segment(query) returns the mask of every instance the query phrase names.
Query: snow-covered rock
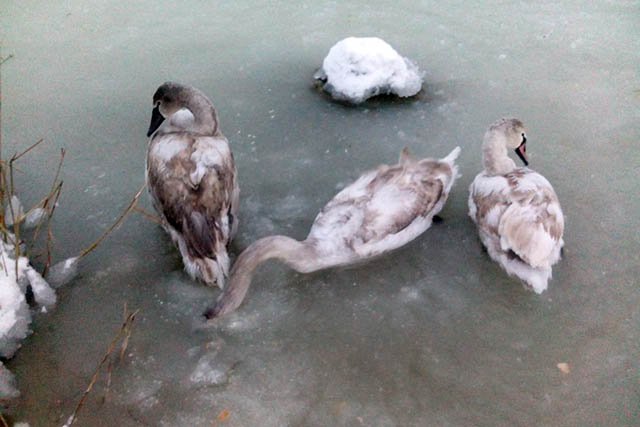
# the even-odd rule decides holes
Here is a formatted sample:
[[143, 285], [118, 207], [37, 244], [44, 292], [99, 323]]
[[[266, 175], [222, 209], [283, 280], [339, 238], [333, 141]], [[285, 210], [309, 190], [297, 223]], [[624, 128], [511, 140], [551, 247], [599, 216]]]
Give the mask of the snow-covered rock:
[[387, 43], [380, 38], [372, 37], [348, 37], [335, 44], [330, 50], [323, 62], [322, 68], [315, 73], [314, 78], [324, 83], [323, 89], [331, 94], [334, 99], [350, 102], [356, 104], [360, 103], [371, 97], [382, 94], [394, 94], [401, 97], [409, 97], [418, 93], [422, 86], [422, 74], [415, 63], [399, 54]]

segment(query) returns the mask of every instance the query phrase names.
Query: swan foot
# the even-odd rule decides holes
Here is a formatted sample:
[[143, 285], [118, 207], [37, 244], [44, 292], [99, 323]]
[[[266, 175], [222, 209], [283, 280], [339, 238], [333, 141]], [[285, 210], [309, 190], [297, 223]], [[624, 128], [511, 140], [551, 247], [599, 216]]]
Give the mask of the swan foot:
[[441, 223], [445, 220], [439, 215], [434, 215], [432, 218], [432, 222], [438, 224], [436, 223]]

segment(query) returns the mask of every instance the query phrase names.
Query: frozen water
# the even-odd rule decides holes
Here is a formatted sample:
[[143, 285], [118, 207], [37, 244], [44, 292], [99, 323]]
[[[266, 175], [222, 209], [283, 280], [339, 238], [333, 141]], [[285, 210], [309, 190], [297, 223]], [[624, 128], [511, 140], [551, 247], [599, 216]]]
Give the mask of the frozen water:
[[54, 264], [48, 271], [47, 274], [47, 280], [52, 287], [58, 288], [68, 283], [75, 278], [78, 272], [79, 257], [72, 257]]
[[359, 104], [371, 97], [381, 94], [394, 94], [401, 97], [409, 97], [418, 93], [422, 86], [422, 77], [417, 65], [407, 58], [401, 56], [385, 41], [376, 37], [348, 37], [335, 44], [330, 50], [324, 60], [321, 68], [314, 77], [323, 82], [323, 89], [330, 93], [333, 98]]
[[[303, 239], [317, 213], [341, 186], [377, 164], [394, 162], [404, 145], [417, 155], [440, 156], [459, 144], [461, 177], [441, 214], [444, 221], [404, 248], [372, 262], [347, 269], [299, 275], [274, 262], [260, 266], [245, 304], [233, 316], [202, 328], [200, 314], [219, 292], [187, 279], [178, 253], [158, 225], [134, 214], [95, 251], [83, 259], [76, 279], [57, 291], [57, 309], [34, 317], [31, 334], [7, 366], [15, 374], [22, 396], [5, 412], [34, 426], [64, 424], [122, 321], [123, 304], [140, 309], [124, 360], [115, 364], [109, 394], [101, 376], [75, 425], [112, 425], [343, 426], [639, 425], [640, 317], [640, 237], [639, 160], [640, 6], [635, 1], [443, 2], [432, 1], [364, 2], [178, 2], [174, 3], [73, 1], [24, 4], [4, 1], [0, 22], [3, 55], [15, 55], [2, 66], [2, 146], [12, 155], [45, 136], [46, 142], [21, 160], [15, 184], [25, 206], [33, 206], [48, 193], [61, 146], [68, 149], [63, 170], [64, 187], [53, 219], [54, 259], [67, 260], [96, 239], [116, 218], [142, 183], [152, 95], [159, 84], [170, 79], [193, 84], [209, 95], [219, 111], [220, 125], [235, 153], [241, 189], [240, 223], [232, 257], [259, 237], [277, 233]], [[531, 165], [553, 184], [566, 215], [565, 252], [544, 295], [527, 292], [483, 253], [466, 206], [468, 184], [482, 168], [480, 147], [486, 126], [504, 115], [519, 117], [527, 126]], [[377, 36], [428, 70], [422, 92], [410, 98], [377, 97], [351, 108], [318, 95], [309, 79], [330, 46], [351, 34]], [[229, 378], [220, 385], [190, 380], [200, 365], [204, 374], [220, 371]], [[568, 375], [558, 370], [559, 362], [571, 367]]]

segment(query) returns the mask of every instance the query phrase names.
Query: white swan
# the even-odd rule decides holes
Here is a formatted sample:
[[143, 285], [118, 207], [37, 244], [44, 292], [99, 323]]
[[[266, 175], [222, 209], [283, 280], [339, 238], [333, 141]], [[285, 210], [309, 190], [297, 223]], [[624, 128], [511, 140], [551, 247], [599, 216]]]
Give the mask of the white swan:
[[201, 280], [208, 285], [216, 284], [222, 289], [229, 271], [229, 259], [226, 247], [234, 235], [238, 225], [237, 214], [239, 196], [234, 159], [227, 140], [219, 130], [216, 112], [210, 100], [201, 92], [193, 87], [167, 82], [159, 87], [153, 97], [153, 111], [148, 133], [150, 137], [147, 156], [146, 178], [154, 206], [160, 215], [165, 229], [180, 250], [186, 270], [191, 277]]
[[339, 192], [318, 214], [306, 239], [302, 241], [279, 235], [265, 237], [253, 243], [239, 256], [232, 269], [229, 284], [214, 306], [205, 313], [206, 318], [219, 317], [235, 310], [242, 302], [248, 289], [255, 269], [263, 262], [272, 258], [277, 258], [298, 272], [307, 273], [326, 268], [350, 264], [376, 256], [400, 247], [414, 239], [430, 227], [433, 217], [442, 209], [457, 175], [457, 167], [454, 162], [461, 150], [457, 146], [449, 155], [440, 160], [430, 158], [419, 160], [410, 156], [407, 149], [403, 150], [398, 164], [391, 166], [383, 165], [362, 175], [359, 179]]
[[514, 149], [525, 165], [528, 165], [526, 150], [526, 134], [522, 122], [516, 119], [501, 119], [491, 125], [485, 134], [483, 145], [483, 161], [485, 170], [476, 176], [470, 187], [469, 204], [469, 215], [478, 227], [479, 235], [491, 258], [499, 264], [508, 273], [521, 279], [527, 287], [539, 294], [545, 290], [552, 273], [551, 267], [559, 260], [563, 245], [564, 217], [557, 197], [551, 184], [541, 175], [526, 167], [519, 168], [507, 155], [507, 148]]

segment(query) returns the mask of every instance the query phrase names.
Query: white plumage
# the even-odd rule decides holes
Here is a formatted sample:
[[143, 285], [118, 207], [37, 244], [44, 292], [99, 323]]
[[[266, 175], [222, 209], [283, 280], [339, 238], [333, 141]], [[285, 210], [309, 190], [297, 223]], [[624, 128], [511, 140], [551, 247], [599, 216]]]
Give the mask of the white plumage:
[[527, 287], [539, 294], [547, 289], [547, 284], [552, 274], [552, 266], [559, 261], [563, 245], [564, 217], [556, 193], [547, 179], [527, 167], [518, 168], [507, 154], [507, 148], [513, 148], [527, 165], [525, 128], [518, 119], [501, 119], [489, 127], [484, 137], [483, 152], [484, 171], [477, 175], [470, 187], [469, 203], [469, 215], [477, 225], [480, 238], [492, 259], [499, 263], [506, 272], [521, 279]]

